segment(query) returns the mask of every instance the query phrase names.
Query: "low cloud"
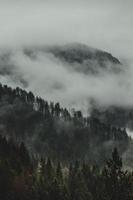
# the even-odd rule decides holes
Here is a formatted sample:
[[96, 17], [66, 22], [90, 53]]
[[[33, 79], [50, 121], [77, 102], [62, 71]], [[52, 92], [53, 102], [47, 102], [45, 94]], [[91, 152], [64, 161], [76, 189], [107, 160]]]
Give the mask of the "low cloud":
[[[8, 66], [13, 71], [12, 76], [0, 76], [0, 82], [9, 84], [13, 86], [18, 85], [22, 86], [25, 83], [26, 88], [47, 99], [61, 102], [62, 105], [69, 107], [75, 107], [84, 110], [90, 106], [90, 100], [94, 99], [98, 104], [106, 106], [110, 105], [129, 106], [133, 106], [133, 83], [132, 79], [133, 75], [132, 58], [133, 46], [133, 39], [132, 35], [133, 31], [132, 23], [133, 15], [132, 8], [133, 4], [132, 0], [111, 0], [101, 1], [97, 0], [69, 1], [59, 0], [55, 1], [27, 0], [20, 1], [16, 0], [11, 1], [7, 0], [4, 1], [0, 0], [0, 44], [1, 52], [9, 50], [13, 51], [10, 62], [14, 65]], [[124, 72], [119, 74], [109, 73], [102, 71], [96, 76], [88, 75], [72, 70], [65, 64], [50, 54], [37, 54], [37, 59], [32, 59], [24, 54], [20, 49], [27, 47], [33, 48], [37, 46], [53, 45], [55, 44], [62, 45], [63, 44], [74, 42], [83, 43], [110, 52], [115, 56], [122, 59]]]
[[114, 106], [131, 107], [133, 106], [133, 79], [132, 81], [133, 74], [133, 70], [132, 65], [121, 65], [122, 71], [117, 73], [102, 69], [96, 74], [85, 74], [77, 71], [73, 69], [67, 64], [55, 57], [51, 53], [39, 52], [35, 52], [36, 57], [30, 57], [24, 53], [25, 52], [21, 50], [12, 52], [10, 59], [11, 66], [11, 70], [13, 70], [13, 76], [1, 76], [0, 79], [1, 82], [7, 83], [12, 86], [19, 85], [22, 87], [26, 87], [26, 89], [31, 90], [37, 95], [41, 96], [45, 99], [51, 101], [57, 102], [58, 101], [64, 106], [71, 108], [73, 107], [81, 110], [86, 113], [89, 107], [93, 99], [98, 105], [106, 107], [114, 105]]

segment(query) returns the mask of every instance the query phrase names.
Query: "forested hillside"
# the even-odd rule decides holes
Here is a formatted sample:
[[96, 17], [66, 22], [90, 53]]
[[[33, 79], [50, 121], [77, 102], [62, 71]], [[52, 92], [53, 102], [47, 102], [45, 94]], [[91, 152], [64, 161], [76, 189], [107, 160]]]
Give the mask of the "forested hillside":
[[111, 150], [115, 147], [119, 148], [121, 154], [127, 149], [130, 139], [127, 134], [125, 129], [117, 126], [113, 126], [110, 124], [101, 122], [96, 118], [92, 116], [84, 117], [81, 111], [77, 111], [73, 109], [70, 113], [66, 108], [62, 108], [59, 103], [48, 102], [39, 97], [35, 97], [32, 92], [27, 92], [19, 88], [13, 89], [5, 85], [4, 86], [0, 85], [0, 133], [7, 138], [11, 138], [18, 142], [24, 142], [32, 155], [34, 153], [38, 155], [49, 156], [53, 159], [57, 160], [58, 159], [64, 162], [77, 160], [75, 159], [85, 160], [92, 163], [96, 163], [103, 164], [106, 158], [111, 155]]

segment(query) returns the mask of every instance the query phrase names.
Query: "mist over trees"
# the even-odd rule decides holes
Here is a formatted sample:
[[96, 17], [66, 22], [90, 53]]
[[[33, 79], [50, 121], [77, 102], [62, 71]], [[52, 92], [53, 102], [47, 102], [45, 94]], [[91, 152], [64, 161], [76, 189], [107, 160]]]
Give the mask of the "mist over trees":
[[27, 91], [18, 87], [12, 88], [7, 85], [0, 84], [0, 199], [5, 200], [40, 200], [44, 199], [49, 200], [108, 200], [119, 200], [132, 200], [133, 194], [132, 151], [132, 138], [129, 137], [126, 130], [127, 124], [132, 118], [132, 110], [126, 112], [121, 109], [110, 108], [110, 110], [99, 110], [96, 106], [92, 107], [89, 117], [84, 115], [81, 110], [72, 109], [70, 110], [61, 106], [59, 102], [49, 102], [38, 96], [35, 96], [31, 91]]
[[0, 200], [133, 200], [133, 55], [133, 28], [132, 24], [133, 20], [133, 0], [81, 0], [18, 0], [0, 0]]
[[[123, 62], [109, 53], [105, 51], [90, 47], [86, 45], [78, 43], [71, 43], [73, 44], [44, 46], [26, 47], [18, 49], [13, 48], [5, 51], [1, 48], [0, 55], [0, 81], [4, 84], [14, 87], [18, 86], [31, 91], [36, 95], [39, 95], [48, 101], [60, 102], [63, 106], [68, 108], [73, 107], [80, 109], [84, 112], [88, 113], [88, 109], [92, 108], [92, 101], [94, 101], [96, 105], [108, 108], [112, 106], [130, 109], [132, 109], [132, 100], [133, 96], [132, 91], [132, 77], [133, 73], [132, 66]], [[78, 82], [79, 87], [76, 86]]]
[[98, 163], [103, 164], [104, 160], [109, 157], [111, 151], [114, 147], [118, 147], [122, 155], [127, 149], [131, 139], [127, 135], [126, 129], [111, 125], [107, 123], [103, 123], [97, 118], [92, 116], [84, 117], [81, 111], [77, 111], [73, 109], [70, 113], [66, 108], [62, 108], [59, 103], [48, 102], [39, 97], [35, 97], [32, 92], [27, 92], [19, 88], [13, 89], [5, 85], [0, 85], [0, 131], [2, 135], [8, 138], [13, 138], [17, 142], [24, 142], [29, 150], [31, 154], [35, 153], [38, 155], [44, 155], [49, 156], [54, 159], [59, 159], [67, 162], [73, 160], [80, 159], [88, 161], [92, 163]]

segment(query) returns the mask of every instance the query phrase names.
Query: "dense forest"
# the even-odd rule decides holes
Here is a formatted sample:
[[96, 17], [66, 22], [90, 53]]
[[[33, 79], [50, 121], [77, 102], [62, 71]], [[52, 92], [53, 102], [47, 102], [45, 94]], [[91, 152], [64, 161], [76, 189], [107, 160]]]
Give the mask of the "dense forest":
[[49, 158], [43, 157], [39, 159], [29, 155], [24, 143], [16, 144], [12, 140], [8, 140], [4, 137], [0, 136], [0, 199], [5, 200], [44, 200], [87, 200], [133, 200], [133, 173], [122, 169], [122, 160], [120, 157], [116, 148], [113, 150], [111, 158], [107, 160], [103, 167], [101, 168], [96, 165], [90, 165], [84, 161], [80, 162], [77, 160], [74, 162], [67, 165], [63, 165], [60, 161], [54, 162]]
[[7, 138], [11, 138], [18, 142], [24, 142], [30, 153], [32, 154], [34, 153], [41, 156], [48, 156], [55, 160], [61, 160], [64, 162], [69, 162], [74, 160], [79, 159], [85, 160], [93, 163], [103, 164], [106, 159], [111, 155], [111, 151], [115, 146], [119, 149], [121, 154], [126, 150], [130, 142], [130, 139], [127, 134], [125, 128], [121, 128], [117, 126], [113, 126], [108, 123], [103, 123], [97, 118], [90, 115], [89, 117], [84, 117], [81, 111], [77, 111], [73, 109], [71, 112], [66, 109], [61, 107], [59, 103], [48, 102], [39, 97], [35, 97], [32, 92], [27, 92], [19, 88], [13, 89], [5, 85], [0, 85], [0, 133]]

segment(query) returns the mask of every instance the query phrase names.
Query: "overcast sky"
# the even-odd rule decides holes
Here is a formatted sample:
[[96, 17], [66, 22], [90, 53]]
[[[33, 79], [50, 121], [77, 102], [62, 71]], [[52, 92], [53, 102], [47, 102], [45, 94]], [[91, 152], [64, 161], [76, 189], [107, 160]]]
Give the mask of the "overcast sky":
[[131, 0], [62, 0], [0, 0], [0, 46], [3, 47], [11, 46], [34, 45], [59, 43], [78, 42], [84, 43], [89, 45], [109, 51], [119, 57], [132, 58], [133, 46], [133, 24], [133, 1]]
[[[83, 110], [88, 106], [88, 99], [92, 98], [98, 101], [102, 105], [106, 105], [133, 106], [133, 62], [132, 58], [133, 48], [133, 0], [51, 0], [0, 0], [0, 54], [6, 48], [17, 49], [13, 54], [11, 62], [16, 66], [14, 73], [28, 82], [28, 89], [32, 90], [37, 95], [39, 95], [50, 101], [51, 100], [56, 102], [59, 101], [63, 106], [79, 108]], [[28, 57], [21, 52], [21, 47], [32, 46], [60, 44], [74, 43], [75, 42], [82, 43], [110, 52], [115, 56], [125, 63], [124, 67], [127, 71], [123, 74], [112, 74], [103, 72], [101, 76], [88, 76], [75, 72], [71, 73], [65, 65], [55, 58], [54, 58], [49, 55], [38, 55], [37, 60], [32, 60]], [[0, 82], [13, 86], [14, 83], [10, 77], [0, 76]]]

